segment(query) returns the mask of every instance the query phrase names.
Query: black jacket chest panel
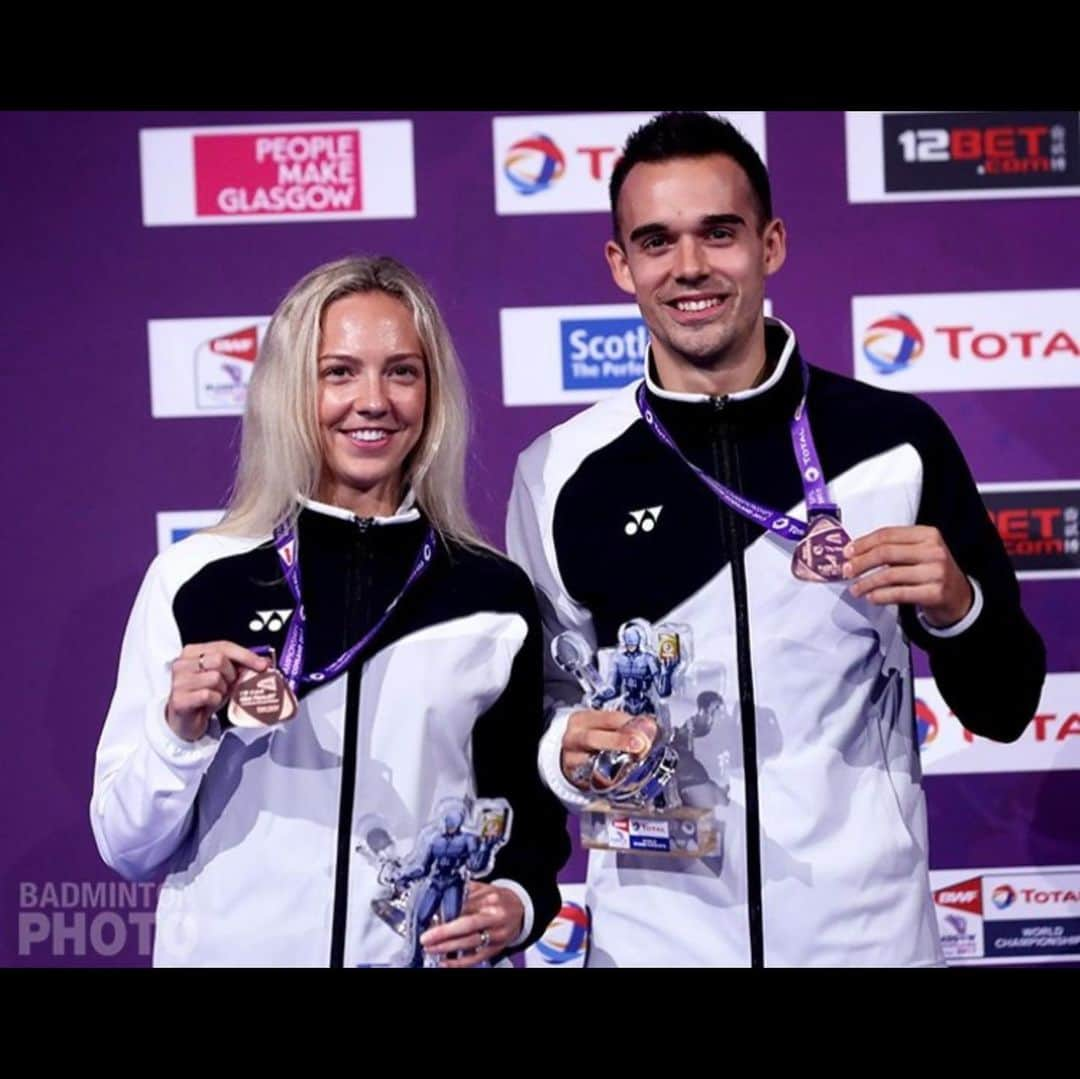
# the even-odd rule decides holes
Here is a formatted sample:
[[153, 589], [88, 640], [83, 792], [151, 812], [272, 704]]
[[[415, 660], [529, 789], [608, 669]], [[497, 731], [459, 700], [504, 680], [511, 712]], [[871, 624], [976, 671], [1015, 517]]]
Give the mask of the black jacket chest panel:
[[[588, 456], [561, 490], [555, 506], [553, 527], [559, 570], [569, 595], [592, 612], [599, 642], [613, 643], [619, 624], [633, 617], [658, 620], [715, 577], [765, 530], [727, 508], [713, 491], [640, 420], [608, 444]], [[741, 495], [780, 513], [798, 504], [804, 496], [789, 425], [802, 392], [799, 356], [792, 355], [779, 382], [760, 396], [725, 403], [680, 401], [649, 394], [650, 404], [688, 460]], [[926, 457], [931, 457], [935, 416], [920, 400], [883, 391], [812, 368], [807, 412], [826, 479], [840, 475], [869, 458], [909, 441]], [[790, 541], [770, 540], [791, 549]]]
[[[424, 520], [361, 529], [356, 523], [304, 510], [299, 521], [299, 552], [302, 595], [306, 615], [304, 673], [328, 666], [369, 631], [398, 596], [418, 556], [428, 526]], [[202, 568], [178, 590], [173, 606], [183, 643], [231, 640], [243, 646], [272, 645], [280, 654], [296, 605], [271, 542], [242, 554], [218, 560]], [[422, 628], [483, 611], [528, 613], [534, 601], [526, 575], [506, 559], [436, 542], [431, 564], [407, 591], [376, 635], [354, 661], [362, 663], [373, 653]]]

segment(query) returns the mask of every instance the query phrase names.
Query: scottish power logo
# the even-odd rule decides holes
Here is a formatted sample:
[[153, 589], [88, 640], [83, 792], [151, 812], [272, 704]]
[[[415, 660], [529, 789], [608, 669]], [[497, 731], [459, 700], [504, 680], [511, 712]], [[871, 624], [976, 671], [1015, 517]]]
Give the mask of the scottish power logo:
[[618, 318], [614, 319], [563, 319], [560, 325], [562, 353], [562, 385], [567, 390], [590, 390], [619, 388], [644, 376], [649, 337], [641, 318]]

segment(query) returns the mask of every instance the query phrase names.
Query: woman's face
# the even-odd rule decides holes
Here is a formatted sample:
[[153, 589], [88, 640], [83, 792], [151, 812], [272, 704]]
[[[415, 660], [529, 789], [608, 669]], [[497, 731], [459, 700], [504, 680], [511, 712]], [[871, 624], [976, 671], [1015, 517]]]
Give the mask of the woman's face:
[[401, 301], [381, 291], [347, 295], [331, 303], [324, 311], [318, 358], [318, 413], [323, 459], [319, 498], [363, 515], [393, 512], [400, 497], [403, 463], [420, 439], [424, 426], [428, 370], [411, 314]]

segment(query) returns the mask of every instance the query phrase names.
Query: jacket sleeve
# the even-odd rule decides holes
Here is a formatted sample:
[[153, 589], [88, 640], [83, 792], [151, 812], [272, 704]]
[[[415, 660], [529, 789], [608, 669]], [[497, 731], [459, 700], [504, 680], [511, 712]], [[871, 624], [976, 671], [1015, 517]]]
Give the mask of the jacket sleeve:
[[556, 877], [571, 853], [564, 809], [542, 783], [536, 768], [537, 745], [543, 731], [541, 637], [538, 610], [527, 581], [515, 568], [514, 577], [520, 579], [520, 612], [527, 622], [527, 633], [514, 659], [508, 684], [495, 702], [474, 724], [472, 739], [473, 763], [478, 797], [503, 797], [512, 805], [510, 840], [497, 852], [490, 882], [514, 888], [526, 906], [526, 921], [522, 934], [505, 952], [526, 948], [541, 936], [562, 905]]
[[550, 642], [560, 633], [569, 630], [576, 631], [595, 654], [597, 641], [591, 613], [568, 594], [558, 569], [551, 522], [552, 506], [541, 507], [536, 490], [539, 484], [530, 482], [529, 476], [534, 470], [528, 457], [540, 448], [535, 446], [520, 457], [514, 478], [507, 520], [506, 540], [508, 555], [523, 568], [533, 584], [540, 610], [543, 646], [545, 732], [540, 745], [538, 764], [543, 780], [569, 810], [579, 810], [591, 800], [566, 780], [561, 768], [561, 747], [568, 720], [573, 713], [584, 708], [582, 687], [553, 661]]
[[171, 662], [181, 653], [181, 636], [173, 615], [159, 556], [151, 565], [137, 595], [122, 642], [117, 682], [97, 749], [90, 815], [93, 834], [103, 861], [128, 879], [146, 879], [178, 848], [191, 824], [195, 799], [202, 778], [216, 752], [222, 732], [218, 720], [213, 718], [206, 734], [194, 743], [177, 737], [165, 722], [165, 708], [171, 686]]
[[1046, 671], [1046, 656], [1043, 641], [1021, 609], [1019, 585], [1004, 546], [987, 512], [959, 446], [940, 417], [930, 409], [930, 436], [923, 452], [924, 476], [917, 523], [937, 527], [959, 568], [969, 577], [975, 588], [975, 603], [967, 616], [954, 626], [936, 630], [923, 620], [909, 604], [900, 609], [907, 635], [927, 652], [933, 676], [945, 700], [965, 728], [978, 735], [1005, 743], [1019, 738], [1037, 710]]

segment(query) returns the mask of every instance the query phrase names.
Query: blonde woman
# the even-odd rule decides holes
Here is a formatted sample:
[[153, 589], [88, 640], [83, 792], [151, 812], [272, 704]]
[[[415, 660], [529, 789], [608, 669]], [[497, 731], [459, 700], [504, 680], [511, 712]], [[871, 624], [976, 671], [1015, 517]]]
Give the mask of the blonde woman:
[[[155, 558], [137, 596], [122, 646], [117, 685], [98, 748], [90, 818], [99, 850], [106, 863], [131, 880], [164, 876], [158, 907], [154, 965], [378, 966], [397, 955], [402, 941], [371, 910], [380, 888], [357, 823], [376, 814], [403, 851], [447, 798], [506, 798], [514, 809], [510, 839], [500, 850], [487, 883], [471, 882], [461, 915], [424, 933], [423, 948], [450, 967], [498, 961], [536, 939], [560, 906], [555, 876], [570, 851], [561, 808], [541, 785], [534, 763], [542, 727], [540, 620], [526, 575], [481, 542], [463, 498], [468, 414], [459, 365], [447, 328], [425, 284], [393, 258], [348, 258], [317, 268], [294, 286], [271, 319], [251, 380], [234, 492], [222, 525], [181, 541]], [[245, 725], [236, 708], [238, 682], [277, 669], [293, 693], [282, 693], [286, 722]]]

